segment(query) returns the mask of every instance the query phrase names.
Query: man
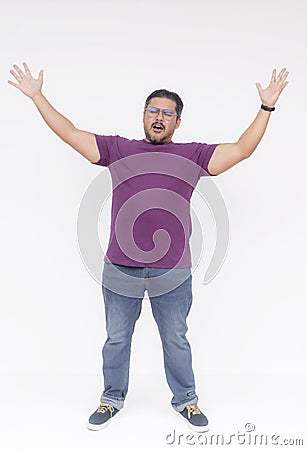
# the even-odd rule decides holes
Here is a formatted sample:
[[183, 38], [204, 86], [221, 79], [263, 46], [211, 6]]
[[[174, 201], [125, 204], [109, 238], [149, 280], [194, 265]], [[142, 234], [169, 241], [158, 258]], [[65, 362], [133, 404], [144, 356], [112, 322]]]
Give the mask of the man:
[[30, 97], [49, 127], [62, 139], [92, 163], [109, 167], [112, 176], [113, 188], [111, 229], [108, 250], [104, 260], [102, 287], [105, 305], [107, 336], [103, 349], [103, 371], [105, 388], [100, 399], [100, 407], [89, 417], [88, 429], [96, 430], [104, 428], [123, 407], [128, 388], [129, 368], [131, 341], [136, 321], [140, 314], [144, 291], [148, 291], [153, 315], [158, 327], [162, 343], [166, 378], [173, 395], [171, 405], [187, 422], [190, 428], [197, 432], [208, 431], [208, 419], [199, 408], [192, 365], [191, 349], [186, 337], [187, 327], [186, 321], [192, 302], [191, 256], [188, 242], [191, 232], [189, 209], [191, 196], [199, 177], [205, 174], [215, 176], [227, 170], [252, 154], [263, 136], [275, 104], [286, 85], [288, 73], [284, 67], [277, 77], [273, 69], [269, 86], [265, 89], [256, 82], [262, 105], [255, 119], [237, 142], [210, 145], [197, 143], [177, 144], [172, 141], [173, 134], [180, 125], [183, 103], [177, 94], [163, 89], [154, 91], [146, 100], [143, 116], [145, 140], [130, 140], [117, 136], [104, 136], [77, 129], [71, 122], [54, 109], [42, 93], [43, 71], [40, 71], [38, 79], [33, 78], [27, 65], [23, 62], [24, 70], [15, 65], [11, 73], [18, 82], [8, 82]]

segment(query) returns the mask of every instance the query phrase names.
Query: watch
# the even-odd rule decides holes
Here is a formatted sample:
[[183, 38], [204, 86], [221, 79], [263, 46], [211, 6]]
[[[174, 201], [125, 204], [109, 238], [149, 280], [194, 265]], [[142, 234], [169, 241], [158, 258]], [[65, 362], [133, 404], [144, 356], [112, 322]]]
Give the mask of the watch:
[[271, 112], [275, 110], [275, 107], [271, 107], [261, 104], [261, 109], [266, 110], [264, 111], [269, 111]]

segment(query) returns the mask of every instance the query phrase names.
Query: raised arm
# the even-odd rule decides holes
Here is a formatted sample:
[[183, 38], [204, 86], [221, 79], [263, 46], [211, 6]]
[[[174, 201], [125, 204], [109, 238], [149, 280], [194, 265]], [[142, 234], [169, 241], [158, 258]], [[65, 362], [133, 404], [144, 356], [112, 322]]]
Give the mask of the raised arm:
[[40, 71], [37, 80], [33, 77], [26, 63], [23, 63], [24, 71], [23, 71], [16, 65], [13, 66], [15, 70], [10, 70], [10, 72], [16, 80], [18, 82], [14, 82], [8, 79], [8, 83], [16, 87], [17, 88], [32, 100], [46, 123], [61, 139], [72, 147], [91, 162], [95, 162], [99, 160], [100, 156], [95, 137], [93, 133], [77, 129], [70, 121], [56, 110], [49, 102], [42, 93], [43, 75], [43, 70]]
[[[241, 136], [237, 142], [233, 143], [224, 143], [217, 146], [212, 156], [208, 165], [209, 174], [217, 175], [225, 171], [241, 161], [249, 157], [254, 151], [264, 135], [271, 113], [272, 112], [260, 109], [252, 123]], [[256, 85], [262, 104], [269, 107], [274, 107], [282, 91], [289, 82], [285, 81], [289, 73], [284, 67], [276, 78], [276, 69], [273, 70], [269, 86], [265, 89], [263, 89], [259, 82]]]

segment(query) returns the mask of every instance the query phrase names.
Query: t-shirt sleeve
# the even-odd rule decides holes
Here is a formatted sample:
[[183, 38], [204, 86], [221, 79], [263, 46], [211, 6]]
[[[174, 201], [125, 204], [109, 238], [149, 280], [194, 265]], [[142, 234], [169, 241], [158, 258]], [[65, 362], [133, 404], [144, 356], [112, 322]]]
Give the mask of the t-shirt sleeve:
[[114, 142], [114, 136], [107, 136], [94, 134], [95, 136], [100, 156], [100, 159], [96, 162], [92, 162], [92, 164], [94, 164], [104, 166], [108, 166], [110, 163], [110, 150]]
[[200, 173], [200, 177], [203, 176], [217, 176], [214, 174], [210, 174], [209, 170], [208, 169], [208, 165], [213, 154], [215, 149], [219, 144], [209, 144], [201, 143], [203, 144], [198, 144], [196, 150], [196, 163], [200, 166], [201, 170]]

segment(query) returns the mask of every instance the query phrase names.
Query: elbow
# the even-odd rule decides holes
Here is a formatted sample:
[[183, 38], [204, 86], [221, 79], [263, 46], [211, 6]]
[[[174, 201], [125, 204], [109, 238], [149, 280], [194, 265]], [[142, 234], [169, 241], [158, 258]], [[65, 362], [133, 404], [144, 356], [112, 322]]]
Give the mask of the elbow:
[[255, 149], [255, 148], [252, 149], [245, 146], [240, 145], [240, 143], [238, 143], [238, 150], [241, 160], [245, 160], [245, 159], [249, 158]]
[[76, 133], [77, 129], [74, 127], [69, 127], [62, 135], [61, 137], [64, 142], [69, 145], [73, 147], [76, 143], [77, 138]]
[[241, 155], [242, 160], [244, 160], [250, 157], [251, 155], [251, 153], [243, 152]]

